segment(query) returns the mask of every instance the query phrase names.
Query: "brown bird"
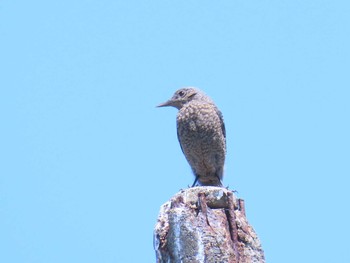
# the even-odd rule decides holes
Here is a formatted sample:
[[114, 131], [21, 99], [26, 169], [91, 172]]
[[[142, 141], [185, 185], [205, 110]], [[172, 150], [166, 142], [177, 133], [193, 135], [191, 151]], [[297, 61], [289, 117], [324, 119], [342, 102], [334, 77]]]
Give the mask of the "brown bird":
[[177, 120], [177, 133], [181, 148], [187, 160], [190, 165], [195, 176], [195, 180], [192, 187], [197, 184], [205, 186], [222, 186], [223, 171], [226, 152], [226, 132], [222, 114], [211, 99], [203, 92], [196, 88], [190, 87], [177, 90], [171, 99], [157, 107], [172, 106], [178, 109]]

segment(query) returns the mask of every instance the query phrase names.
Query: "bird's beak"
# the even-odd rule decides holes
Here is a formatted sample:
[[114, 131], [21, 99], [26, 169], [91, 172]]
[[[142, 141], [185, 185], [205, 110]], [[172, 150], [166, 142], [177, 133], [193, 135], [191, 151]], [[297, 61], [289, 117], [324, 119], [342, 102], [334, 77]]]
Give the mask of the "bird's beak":
[[172, 105], [172, 100], [169, 100], [156, 106], [157, 107], [161, 107], [172, 106], [173, 104]]

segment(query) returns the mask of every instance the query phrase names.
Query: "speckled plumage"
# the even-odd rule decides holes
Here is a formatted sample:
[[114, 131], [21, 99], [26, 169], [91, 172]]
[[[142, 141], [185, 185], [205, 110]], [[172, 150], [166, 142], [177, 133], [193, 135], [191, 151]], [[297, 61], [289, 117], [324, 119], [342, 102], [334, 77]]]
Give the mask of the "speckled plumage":
[[168, 106], [172, 106], [178, 109], [177, 120], [177, 133], [181, 148], [186, 158], [189, 163], [196, 178], [194, 185], [197, 181], [201, 185], [205, 185], [222, 186], [221, 182], [223, 175], [223, 170], [226, 152], [226, 139], [225, 128], [222, 115], [211, 99], [204, 93], [198, 89], [190, 87], [177, 90], [169, 101], [159, 105], [159, 107]]

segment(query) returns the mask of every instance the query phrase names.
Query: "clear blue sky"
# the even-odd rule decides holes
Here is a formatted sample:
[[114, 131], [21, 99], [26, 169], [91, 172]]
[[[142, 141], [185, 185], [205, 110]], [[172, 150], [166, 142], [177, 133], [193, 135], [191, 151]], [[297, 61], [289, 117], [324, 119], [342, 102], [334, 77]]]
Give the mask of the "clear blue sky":
[[190, 85], [199, 87], [212, 97], [224, 114], [227, 132], [228, 151], [224, 183], [239, 192], [239, 197], [245, 199], [248, 219], [260, 237], [268, 263], [321, 262], [350, 262], [349, 240], [350, 130], [350, 1], [260, 1], [38, 1], [3, 0], [0, 6], [0, 263], [155, 262], [152, 241], [153, 228], [161, 205], [181, 189], [192, 183], [193, 177], [176, 139], [175, 108], [158, 109], [154, 106], [168, 99], [177, 88]]

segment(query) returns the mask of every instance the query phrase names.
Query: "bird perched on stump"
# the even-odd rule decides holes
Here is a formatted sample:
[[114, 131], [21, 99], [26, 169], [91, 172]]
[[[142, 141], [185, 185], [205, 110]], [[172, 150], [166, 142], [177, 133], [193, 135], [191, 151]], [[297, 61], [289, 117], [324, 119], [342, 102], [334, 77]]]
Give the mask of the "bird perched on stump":
[[196, 88], [188, 87], [177, 90], [171, 99], [157, 106], [159, 107], [172, 106], [178, 109], [177, 120], [177, 133], [181, 148], [186, 158], [190, 165], [195, 176], [195, 180], [192, 187], [197, 184], [205, 186], [222, 186], [223, 170], [226, 152], [226, 136], [225, 127], [222, 114], [211, 99], [203, 92]]

